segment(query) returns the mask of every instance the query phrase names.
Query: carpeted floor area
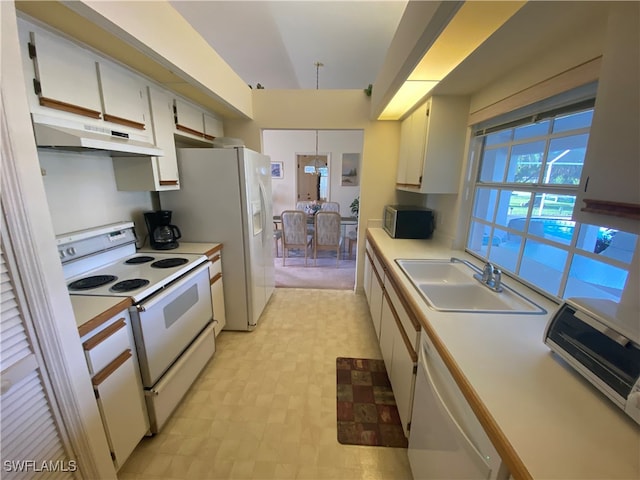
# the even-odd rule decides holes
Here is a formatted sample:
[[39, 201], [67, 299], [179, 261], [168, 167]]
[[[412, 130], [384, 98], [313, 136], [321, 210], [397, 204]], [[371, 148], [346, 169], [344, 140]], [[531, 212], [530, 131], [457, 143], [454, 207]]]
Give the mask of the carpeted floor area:
[[337, 433], [338, 441], [342, 444], [407, 448], [408, 442], [404, 434], [391, 386], [383, 360], [373, 359], [349, 358], [338, 357], [336, 361], [337, 397]]
[[274, 257], [275, 273], [275, 287], [302, 288], [329, 289], [352, 290], [355, 284], [355, 255], [351, 258], [341, 258], [336, 266], [335, 253], [327, 251], [318, 252], [318, 258], [315, 267], [312, 252], [307, 258], [307, 266], [305, 266], [304, 255], [302, 251], [292, 251], [287, 258], [285, 267], [282, 263], [282, 257]]

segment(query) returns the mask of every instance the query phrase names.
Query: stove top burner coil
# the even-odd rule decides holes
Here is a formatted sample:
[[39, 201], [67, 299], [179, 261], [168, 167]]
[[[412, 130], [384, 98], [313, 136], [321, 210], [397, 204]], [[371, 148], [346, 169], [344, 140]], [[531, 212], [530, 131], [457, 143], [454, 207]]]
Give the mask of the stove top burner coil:
[[111, 282], [117, 280], [117, 277], [113, 275], [97, 275], [95, 276], [91, 276], [79, 279], [69, 284], [68, 287], [71, 290], [87, 290], [99, 287], [106, 284]]
[[149, 256], [137, 256], [129, 259], [124, 262], [126, 264], [140, 264], [147, 263], [151, 261], [155, 260], [155, 257]]
[[188, 261], [188, 259], [176, 257], [177, 258], [170, 258], [159, 260], [151, 264], [151, 267], [156, 268], [170, 268], [175, 267], [186, 264]]
[[112, 286], [109, 290], [113, 292], [126, 292], [140, 288], [149, 284], [149, 280], [143, 279], [129, 279], [117, 283]]

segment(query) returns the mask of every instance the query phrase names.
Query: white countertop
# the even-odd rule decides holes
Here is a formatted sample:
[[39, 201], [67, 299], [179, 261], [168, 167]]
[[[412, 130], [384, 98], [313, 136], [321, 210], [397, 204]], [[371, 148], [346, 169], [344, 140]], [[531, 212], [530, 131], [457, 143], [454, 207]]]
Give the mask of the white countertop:
[[546, 324], [557, 308], [556, 304], [503, 274], [503, 283], [528, 296], [548, 311], [545, 315], [471, 314], [436, 311], [428, 306], [395, 262], [395, 258], [461, 258], [481, 267], [483, 263], [462, 251], [454, 251], [430, 240], [398, 240], [390, 238], [381, 228], [369, 228], [368, 233], [407, 294], [420, 308], [420, 321], [436, 335], [454, 359], [455, 366], [466, 379], [497, 429], [503, 434], [515, 454], [534, 479], [640, 479], [640, 428], [602, 394], [554, 355], [543, 342], [543, 334]]
[[81, 337], [101, 324], [101, 319], [107, 320], [118, 313], [128, 308], [132, 303], [131, 298], [99, 296], [70, 295], [70, 297], [76, 321]]

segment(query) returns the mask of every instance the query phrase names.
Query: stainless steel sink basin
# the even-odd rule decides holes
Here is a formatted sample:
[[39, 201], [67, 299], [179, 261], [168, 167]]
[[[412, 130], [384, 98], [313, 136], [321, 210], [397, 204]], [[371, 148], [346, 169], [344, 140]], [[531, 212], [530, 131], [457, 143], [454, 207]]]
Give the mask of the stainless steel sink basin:
[[426, 302], [435, 310], [450, 312], [481, 313], [532, 314], [545, 314], [546, 310], [506, 285], [502, 284], [503, 290], [499, 293], [491, 290], [474, 278], [474, 274], [481, 271], [468, 262], [454, 258], [450, 260], [410, 259], [395, 259], [397, 263]]

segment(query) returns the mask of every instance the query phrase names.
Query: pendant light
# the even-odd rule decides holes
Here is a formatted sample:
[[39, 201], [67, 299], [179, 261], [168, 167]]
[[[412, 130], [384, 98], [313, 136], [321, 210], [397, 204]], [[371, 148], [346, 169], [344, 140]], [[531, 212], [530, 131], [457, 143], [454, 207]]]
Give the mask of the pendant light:
[[[318, 147], [318, 131], [316, 128], [315, 133], [315, 156], [312, 164], [313, 168], [313, 174], [320, 176], [322, 171], [320, 169], [324, 166], [320, 160], [319, 156]], [[319, 68], [325, 65], [317, 60], [314, 64], [316, 67], [316, 90], [320, 89], [319, 88]]]

